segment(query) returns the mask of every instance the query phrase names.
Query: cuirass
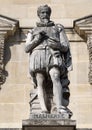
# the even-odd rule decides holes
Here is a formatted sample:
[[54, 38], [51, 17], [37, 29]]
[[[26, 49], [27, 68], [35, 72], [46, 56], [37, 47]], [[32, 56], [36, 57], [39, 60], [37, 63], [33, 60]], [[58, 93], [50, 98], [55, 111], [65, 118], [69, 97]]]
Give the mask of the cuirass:
[[50, 26], [48, 27], [38, 27], [34, 28], [33, 35], [36, 35], [42, 31], [44, 31], [48, 37], [49, 38], [53, 39], [54, 41], [59, 42], [60, 40], [58, 27], [56, 26]]

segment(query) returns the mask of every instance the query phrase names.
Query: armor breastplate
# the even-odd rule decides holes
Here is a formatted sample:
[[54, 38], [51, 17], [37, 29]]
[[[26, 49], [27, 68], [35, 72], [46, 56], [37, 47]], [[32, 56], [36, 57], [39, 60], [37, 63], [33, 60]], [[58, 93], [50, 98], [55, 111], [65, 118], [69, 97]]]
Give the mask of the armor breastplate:
[[[54, 41], [59, 42], [60, 40], [59, 35], [59, 31], [57, 27], [55, 26], [52, 26], [48, 27], [38, 27], [34, 28], [34, 29], [33, 35], [36, 35], [42, 31], [44, 31], [48, 37], [48, 39], [52, 39]], [[44, 40], [45, 40], [45, 39], [44, 38]]]

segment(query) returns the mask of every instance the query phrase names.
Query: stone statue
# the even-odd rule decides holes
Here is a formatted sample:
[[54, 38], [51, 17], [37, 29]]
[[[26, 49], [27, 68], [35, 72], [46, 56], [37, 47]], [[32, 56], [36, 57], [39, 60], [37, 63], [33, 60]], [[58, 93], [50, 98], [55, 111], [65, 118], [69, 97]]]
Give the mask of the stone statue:
[[[35, 100], [39, 100], [40, 107], [41, 113], [57, 113], [61, 114], [64, 113], [68, 113], [69, 117], [71, 117], [72, 113], [67, 107], [69, 103], [69, 99], [70, 93], [68, 86], [70, 83], [70, 81], [68, 79], [68, 71], [72, 70], [72, 60], [71, 56], [69, 43], [67, 37], [65, 33], [64, 28], [61, 24], [56, 24], [52, 21], [50, 19], [51, 12], [51, 8], [47, 5], [43, 5], [38, 8], [37, 13], [38, 16], [41, 22], [37, 23], [37, 26], [30, 30], [29, 30], [26, 41], [25, 49], [26, 53], [29, 53], [30, 55], [29, 67], [31, 78], [34, 84], [34, 92], [30, 93], [31, 97], [30, 106], [33, 107], [32, 106], [35, 102]], [[37, 109], [33, 112], [37, 112], [39, 110]], [[32, 108], [31, 110], [32, 113]]]

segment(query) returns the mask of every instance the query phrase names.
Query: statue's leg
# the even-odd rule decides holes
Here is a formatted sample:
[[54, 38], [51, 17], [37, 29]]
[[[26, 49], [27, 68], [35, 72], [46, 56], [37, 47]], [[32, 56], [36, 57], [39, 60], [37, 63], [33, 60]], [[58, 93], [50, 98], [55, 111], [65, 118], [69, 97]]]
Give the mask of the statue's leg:
[[62, 104], [62, 99], [63, 101], [62, 97], [63, 99], [62, 90], [62, 85], [60, 79], [60, 70], [56, 67], [54, 67], [50, 69], [49, 73], [51, 77], [51, 79], [53, 83], [53, 92], [54, 98], [53, 98], [55, 105], [56, 103], [57, 112], [62, 113], [62, 112], [66, 112], [65, 108]]
[[57, 109], [59, 109], [62, 105], [62, 88], [60, 80], [60, 73], [58, 68], [54, 67], [50, 69], [49, 73], [51, 77], [51, 79], [53, 83], [53, 89], [54, 101], [56, 105]]
[[44, 74], [38, 73], [36, 75], [37, 84], [38, 90], [38, 96], [40, 103], [40, 107], [41, 105], [42, 112], [46, 112], [44, 113], [48, 112], [45, 101], [45, 95], [43, 83], [45, 79], [43, 75]]

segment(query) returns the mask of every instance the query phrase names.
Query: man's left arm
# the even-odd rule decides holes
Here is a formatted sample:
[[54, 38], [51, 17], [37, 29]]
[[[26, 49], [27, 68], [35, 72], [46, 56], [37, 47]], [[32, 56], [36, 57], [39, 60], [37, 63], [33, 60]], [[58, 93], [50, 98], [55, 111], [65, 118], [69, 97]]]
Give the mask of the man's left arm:
[[68, 71], [74, 70], [73, 69], [72, 62], [72, 58], [70, 50], [70, 45], [66, 34], [63, 26], [61, 25], [59, 25], [60, 34], [60, 38], [61, 50], [60, 48], [61, 52], [63, 52], [64, 57], [65, 61], [65, 65], [66, 65]]
[[62, 25], [58, 25], [60, 38], [61, 49], [59, 49], [63, 52], [67, 52], [69, 48], [69, 42], [67, 37], [63, 26]]

